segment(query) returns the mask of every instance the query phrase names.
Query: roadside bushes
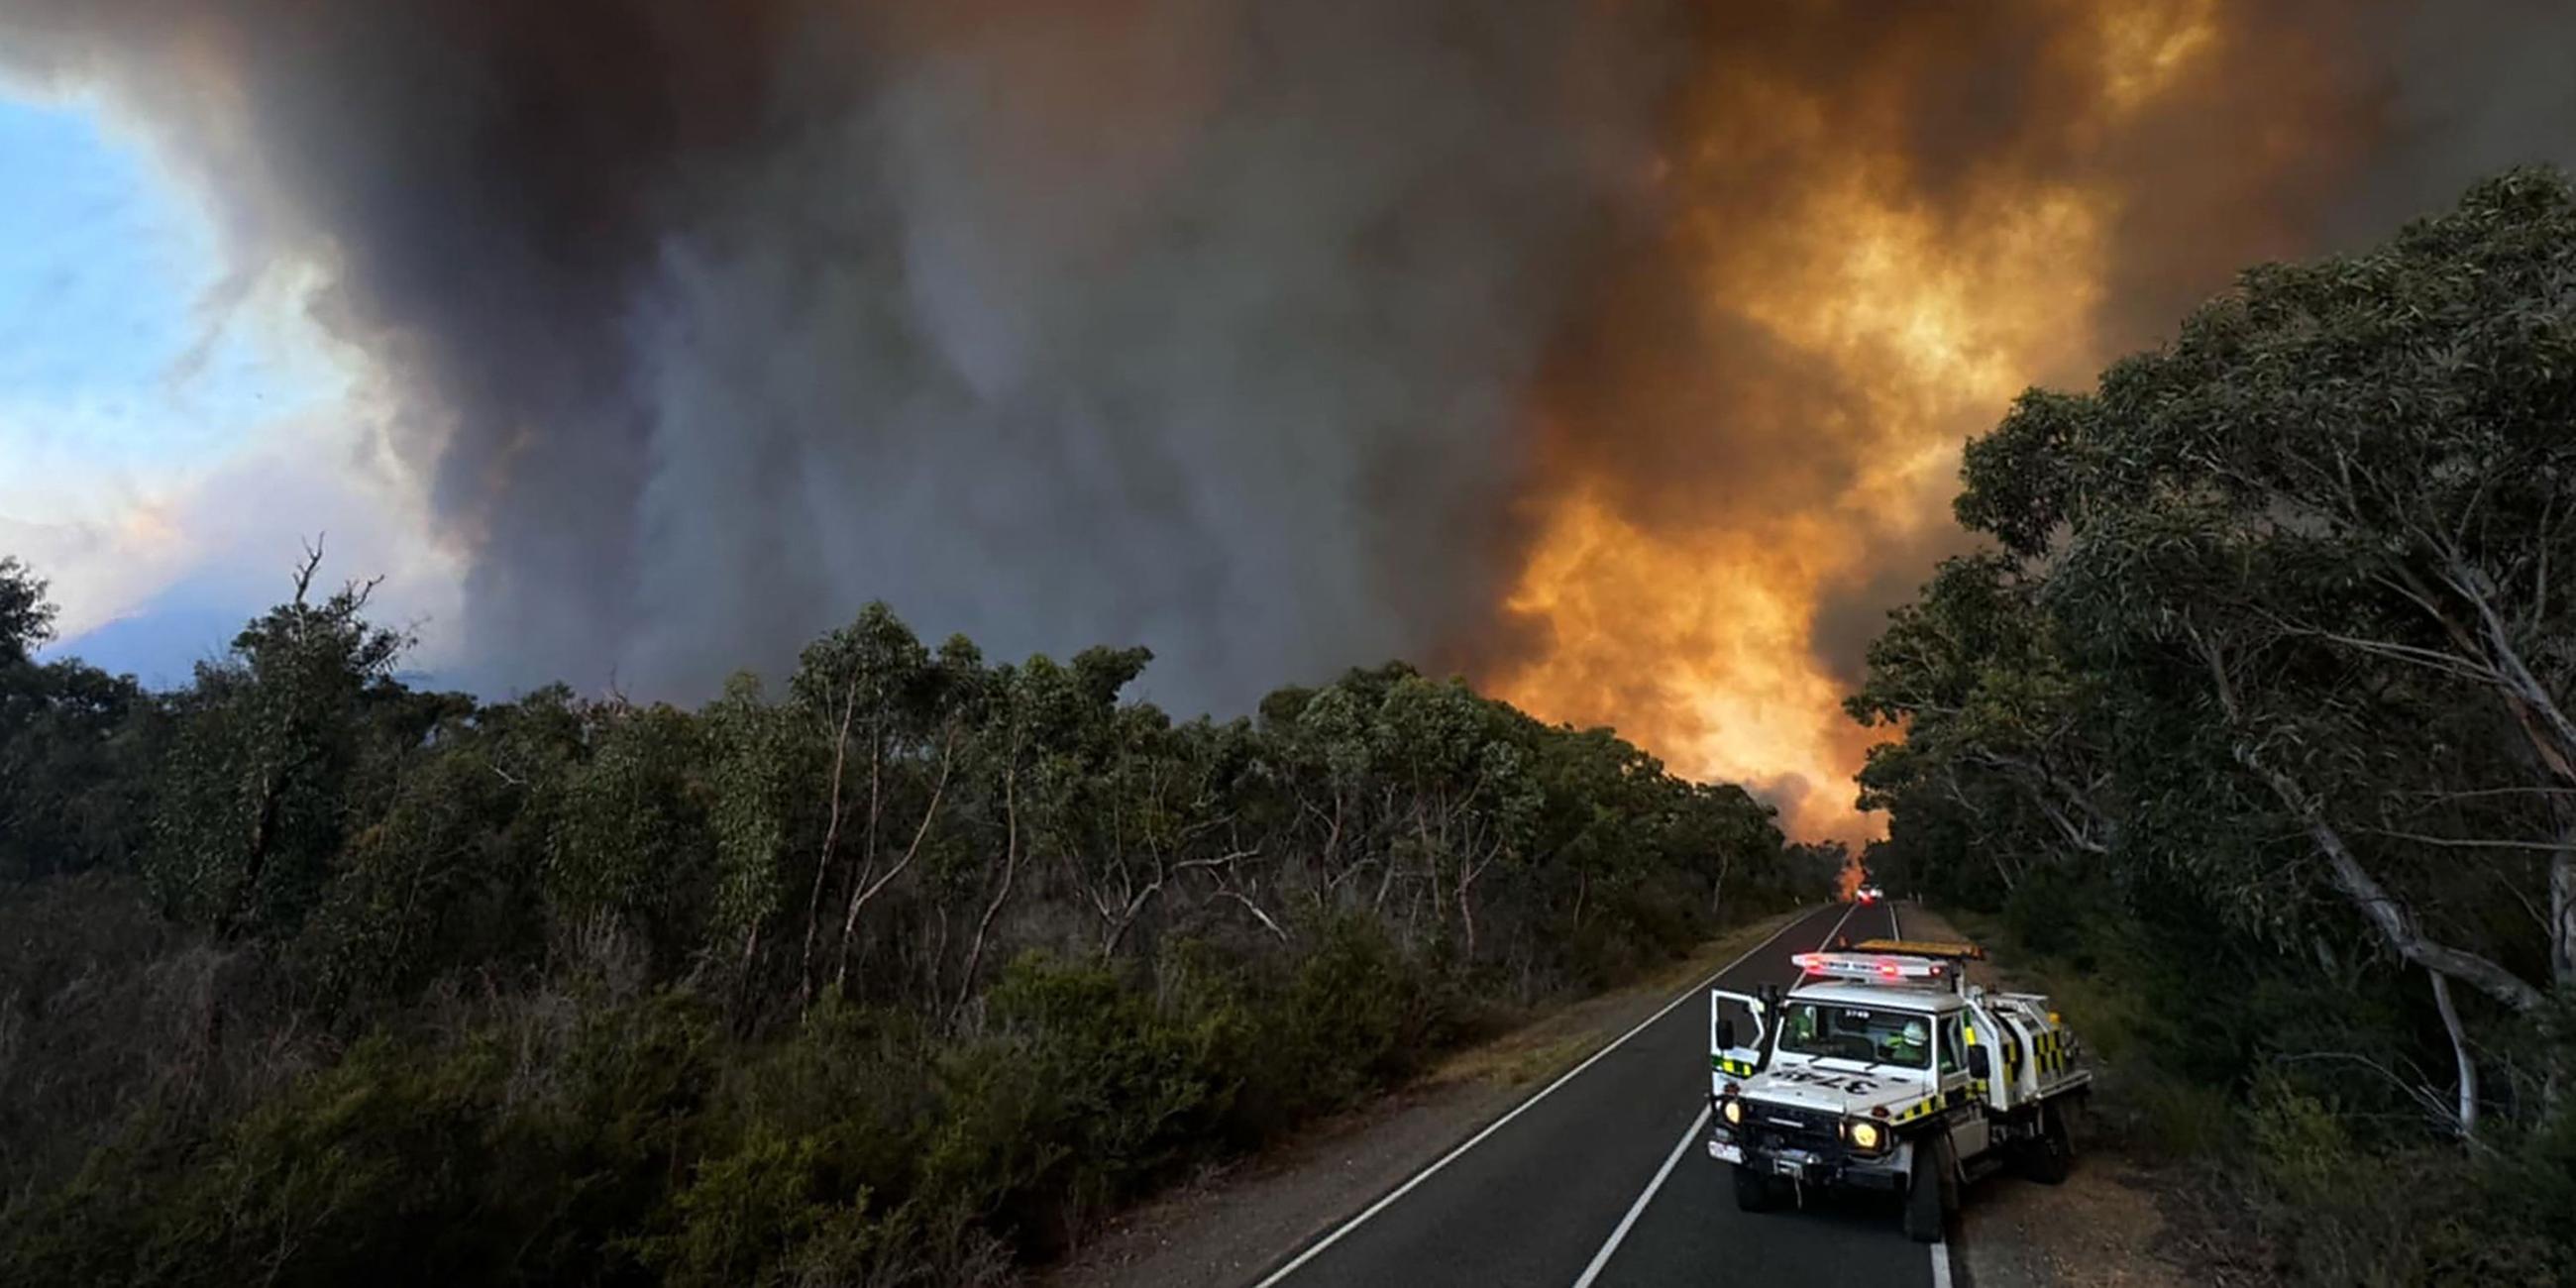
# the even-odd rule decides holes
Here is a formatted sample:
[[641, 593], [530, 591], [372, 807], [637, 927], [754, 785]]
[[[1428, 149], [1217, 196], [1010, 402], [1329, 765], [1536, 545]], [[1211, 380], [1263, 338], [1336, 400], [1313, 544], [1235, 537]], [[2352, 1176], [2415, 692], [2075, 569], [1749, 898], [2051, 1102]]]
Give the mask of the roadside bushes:
[[[2116, 917], [2047, 922], [2043, 943], [2075, 946], [2045, 953], [2014, 930], [2011, 913], [1950, 912], [1962, 931], [1987, 943], [2015, 985], [2045, 990], [2075, 1026], [2102, 1078], [2091, 1121], [2108, 1140], [2164, 1173], [2170, 1218], [2208, 1227], [2217, 1237], [2192, 1241], [2230, 1258], [2233, 1268], [2296, 1284], [2391, 1286], [2576, 1282], [2576, 1245], [2564, 1218], [2576, 1205], [2576, 1134], [2567, 1115], [2488, 1119], [2474, 1146], [2438, 1138], [2445, 1107], [2413, 1053], [2421, 1041], [2440, 1041], [2438, 1024], [2377, 973], [2331, 974], [2313, 958], [2218, 950], [2206, 940], [2216, 922], [2186, 896], [2166, 889], [2155, 903]], [[2546, 1052], [2518, 1056], [2545, 1065]]]
[[812, 1137], [789, 1138], [762, 1124], [732, 1152], [703, 1161], [693, 1179], [669, 1200], [667, 1232], [633, 1238], [626, 1247], [663, 1282], [675, 1286], [762, 1285], [862, 1277], [890, 1242], [882, 1217], [871, 1209], [872, 1192], [863, 1187], [843, 1198], [831, 1180], [824, 1142]]
[[1462, 1000], [1407, 967], [1393, 944], [1364, 923], [1344, 919], [1327, 928], [1315, 953], [1299, 964], [1275, 1008], [1273, 1057], [1276, 1063], [1274, 1094], [1294, 1118], [1343, 1107], [1365, 1092], [1409, 1076], [1427, 1055], [1445, 1047], [1467, 1021]]
[[1364, 923], [1346, 922], [1326, 932], [1316, 953], [1285, 974], [1228, 961], [1202, 943], [1172, 944], [1149, 987], [1137, 987], [1109, 966], [1030, 955], [1013, 963], [987, 997], [981, 1032], [940, 1056], [937, 1125], [924, 1158], [924, 1190], [975, 1211], [1026, 1260], [1054, 1255], [1099, 1214], [1230, 1152], [1254, 1148], [1315, 1115], [1346, 1106], [1409, 1077], [1463, 1023], [1455, 1001], [1421, 986], [1419, 972]]
[[2576, 1201], [2567, 1155], [2547, 1141], [2510, 1141], [2502, 1151], [2474, 1154], [2427, 1144], [2373, 1145], [2352, 1132], [2353, 1107], [2274, 1075], [2260, 1078], [2243, 1119], [2250, 1131], [2255, 1227], [2301, 1283], [2381, 1286], [2564, 1283], [2576, 1274], [2576, 1256], [2563, 1229], [2569, 1201]]
[[611, 1238], [644, 1222], [662, 1200], [663, 1178], [691, 1155], [697, 1113], [713, 1085], [712, 1029], [703, 1008], [680, 993], [582, 1013], [531, 1005], [445, 1041], [372, 1035], [338, 1059], [201, 1133], [102, 1148], [70, 1183], [16, 1214], [0, 1240], [0, 1261], [19, 1282], [181, 1284], [258, 1280], [273, 1283], [590, 1281], [617, 1270], [622, 1260]]
[[107, 1147], [0, 1230], [0, 1268], [22, 1283], [663, 1282], [678, 1284], [967, 1283], [1006, 1279], [1017, 1264], [1061, 1251], [1099, 1212], [1410, 1073], [1447, 1021], [1384, 940], [1354, 923], [1293, 972], [1265, 974], [1196, 944], [1174, 944], [1149, 980], [1114, 964], [1027, 953], [1004, 968], [975, 1022], [946, 1033], [903, 1013], [827, 997], [792, 1031], [751, 1046], [728, 1042], [717, 1009], [688, 986], [617, 997], [606, 975], [566, 990], [506, 997], [401, 1035], [382, 1031], [205, 1131]]
[[397, 677], [404, 638], [368, 622], [364, 584], [326, 592], [308, 560], [293, 595], [170, 694], [27, 657], [45, 633], [44, 585], [0, 558], [0, 709], [0, 818], [46, 817], [0, 842], [0, 1276], [22, 1282], [977, 1283], [1064, 1248], [1106, 1209], [1392, 1085], [1516, 1008], [1655, 965], [1730, 922], [1825, 893], [1833, 855], [1784, 844], [1768, 808], [1737, 788], [1686, 782], [1610, 732], [1549, 726], [1466, 687], [1393, 664], [1270, 695], [1252, 718], [1183, 721], [1121, 696], [1150, 661], [1139, 648], [993, 663], [962, 638], [931, 647], [880, 604], [808, 648], [782, 686], [739, 675], [702, 709], [542, 688], [504, 704], [411, 689]]

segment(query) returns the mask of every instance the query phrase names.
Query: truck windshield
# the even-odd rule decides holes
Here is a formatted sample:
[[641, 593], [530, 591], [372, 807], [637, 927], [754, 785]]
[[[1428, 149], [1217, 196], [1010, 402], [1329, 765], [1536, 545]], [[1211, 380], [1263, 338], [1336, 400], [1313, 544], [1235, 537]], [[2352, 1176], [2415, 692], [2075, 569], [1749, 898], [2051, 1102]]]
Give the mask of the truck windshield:
[[1781, 1051], [1917, 1069], [1929, 1067], [1932, 1030], [1929, 1017], [1921, 1013], [1812, 1002], [1790, 1002], [1786, 1007], [1778, 1046]]

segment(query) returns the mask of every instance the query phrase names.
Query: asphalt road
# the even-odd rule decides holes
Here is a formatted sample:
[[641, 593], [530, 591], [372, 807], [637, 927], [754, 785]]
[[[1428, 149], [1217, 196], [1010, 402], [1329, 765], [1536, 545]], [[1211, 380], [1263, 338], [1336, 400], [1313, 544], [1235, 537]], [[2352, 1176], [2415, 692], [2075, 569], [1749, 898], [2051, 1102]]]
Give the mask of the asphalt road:
[[1806, 1210], [1747, 1215], [1735, 1209], [1728, 1166], [1706, 1153], [1708, 989], [1793, 981], [1792, 953], [1816, 949], [1840, 930], [1856, 940], [1898, 931], [1900, 913], [1884, 905], [1831, 905], [1811, 913], [1505, 1114], [1464, 1144], [1282, 1261], [1256, 1288], [1361, 1285], [1590, 1288], [1594, 1285], [1748, 1284], [1768, 1288], [1854, 1285], [1947, 1288], [1947, 1245], [1920, 1245], [1903, 1238], [1892, 1199], [1829, 1202]]

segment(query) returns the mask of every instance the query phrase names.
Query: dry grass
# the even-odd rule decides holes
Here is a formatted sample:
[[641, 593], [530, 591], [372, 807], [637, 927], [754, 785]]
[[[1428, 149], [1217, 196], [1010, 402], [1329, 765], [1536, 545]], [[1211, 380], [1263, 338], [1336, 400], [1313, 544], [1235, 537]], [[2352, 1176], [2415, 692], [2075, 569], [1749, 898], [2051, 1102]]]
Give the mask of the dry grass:
[[1616, 1032], [1605, 1032], [1613, 1020], [1625, 1016], [1645, 997], [1666, 999], [1708, 978], [1812, 908], [1789, 911], [1737, 928], [1631, 985], [1575, 1002], [1533, 1012], [1498, 1037], [1454, 1053], [1435, 1067], [1424, 1079], [1433, 1084], [1482, 1081], [1503, 1085], [1519, 1085], [1554, 1076], [1580, 1062]]

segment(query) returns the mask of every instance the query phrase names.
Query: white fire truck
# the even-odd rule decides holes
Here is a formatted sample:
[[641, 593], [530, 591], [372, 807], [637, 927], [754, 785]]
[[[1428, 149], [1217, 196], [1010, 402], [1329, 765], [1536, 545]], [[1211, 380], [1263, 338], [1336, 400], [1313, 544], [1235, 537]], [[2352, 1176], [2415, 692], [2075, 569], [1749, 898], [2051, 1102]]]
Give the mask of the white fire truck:
[[1975, 945], [1874, 939], [1795, 957], [1803, 975], [1786, 990], [1770, 985], [1751, 995], [1720, 990], [1711, 995], [1712, 1097], [1710, 1155], [1732, 1165], [1738, 1207], [1760, 1212], [1811, 1187], [1875, 1188], [1903, 1194], [1905, 1233], [1920, 1242], [1938, 1241], [1965, 1185], [2011, 1162], [2042, 1183], [2062, 1181], [2074, 1156], [2069, 1119], [2091, 1086], [2079, 1045], [2043, 995], [1990, 991], [1965, 981], [1965, 963], [1985, 956]]

